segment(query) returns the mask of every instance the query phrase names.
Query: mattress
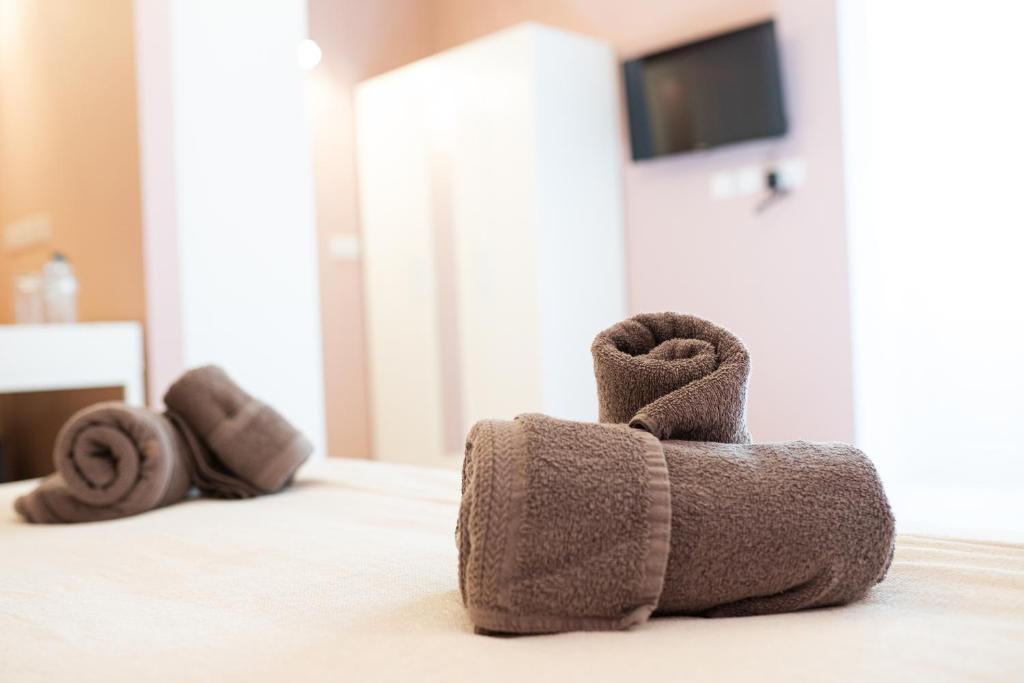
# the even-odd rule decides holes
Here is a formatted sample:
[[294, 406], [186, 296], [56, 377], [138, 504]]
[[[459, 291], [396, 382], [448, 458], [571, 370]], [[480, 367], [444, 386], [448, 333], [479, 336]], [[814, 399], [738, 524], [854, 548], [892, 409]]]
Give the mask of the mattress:
[[32, 482], [0, 485], [0, 681], [265, 681], [278, 680], [426, 681], [709, 680], [1024, 680], [1024, 545], [900, 535], [890, 576], [863, 602], [845, 607], [782, 615], [731, 619], [657, 618], [631, 631], [500, 638], [475, 635], [462, 607], [457, 587], [454, 527], [459, 496], [458, 473], [368, 462], [334, 460], [306, 468], [295, 486], [283, 494], [247, 501], [196, 500], [125, 520], [73, 526], [32, 526], [19, 522], [10, 505]]

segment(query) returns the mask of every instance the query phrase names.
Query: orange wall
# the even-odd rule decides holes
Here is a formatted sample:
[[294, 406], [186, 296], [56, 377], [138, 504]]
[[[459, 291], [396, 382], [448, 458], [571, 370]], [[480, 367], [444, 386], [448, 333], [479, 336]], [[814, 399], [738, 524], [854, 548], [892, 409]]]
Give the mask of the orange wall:
[[85, 320], [144, 320], [144, 297], [132, 0], [0, 0], [0, 227], [37, 213], [50, 214], [53, 231], [53, 242], [13, 254], [0, 247], [0, 323], [13, 322], [13, 273], [39, 269], [54, 248], [68, 254], [80, 282], [80, 319]]

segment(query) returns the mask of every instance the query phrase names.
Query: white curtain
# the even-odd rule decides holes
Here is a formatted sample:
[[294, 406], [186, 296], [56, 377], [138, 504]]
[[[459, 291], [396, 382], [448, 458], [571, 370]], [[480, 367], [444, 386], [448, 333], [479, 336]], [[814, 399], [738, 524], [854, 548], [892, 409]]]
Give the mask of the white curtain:
[[886, 481], [899, 491], [914, 486], [943, 490], [955, 499], [964, 488], [972, 489], [983, 506], [1024, 491], [1024, 179], [1024, 3], [989, 0], [958, 2], [895, 0], [840, 0], [838, 11], [849, 238], [850, 242], [858, 444], [874, 457]]

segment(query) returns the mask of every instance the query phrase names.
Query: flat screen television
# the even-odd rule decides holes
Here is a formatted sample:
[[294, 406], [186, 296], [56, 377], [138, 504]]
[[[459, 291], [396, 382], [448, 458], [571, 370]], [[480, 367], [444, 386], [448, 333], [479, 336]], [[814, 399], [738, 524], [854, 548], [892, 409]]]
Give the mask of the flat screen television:
[[760, 23], [629, 61], [624, 64], [625, 82], [633, 160], [640, 160], [712, 147], [746, 140], [782, 136], [787, 130], [779, 63], [773, 20]]

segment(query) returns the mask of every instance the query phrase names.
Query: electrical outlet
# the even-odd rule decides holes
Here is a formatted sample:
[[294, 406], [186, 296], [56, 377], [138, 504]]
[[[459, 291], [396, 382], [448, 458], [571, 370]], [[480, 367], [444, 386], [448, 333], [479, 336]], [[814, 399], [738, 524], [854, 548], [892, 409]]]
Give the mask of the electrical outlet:
[[801, 158], [788, 158], [779, 162], [776, 167], [776, 171], [778, 175], [779, 189], [783, 191], [791, 191], [803, 185], [806, 179], [806, 164]]
[[736, 195], [748, 195], [755, 194], [764, 189], [764, 171], [758, 165], [747, 165], [737, 170], [735, 177], [735, 183], [737, 191]]
[[361, 250], [360, 240], [357, 234], [347, 233], [332, 234], [328, 239], [327, 244], [328, 253], [333, 260], [342, 261], [354, 261], [358, 260]]
[[723, 200], [762, 193], [769, 189], [767, 183], [767, 173], [776, 174], [776, 191], [789, 192], [803, 185], [806, 180], [806, 165], [802, 158], [792, 157], [762, 167], [754, 164], [750, 164], [737, 168], [718, 171], [710, 176], [709, 187], [712, 200]]
[[734, 174], [727, 170], [714, 173], [710, 179], [710, 189], [712, 198], [716, 200], [722, 200], [730, 198], [736, 194], [736, 186]]
[[8, 251], [18, 251], [41, 245], [49, 244], [52, 240], [52, 222], [49, 214], [43, 213], [38, 213], [23, 218], [17, 221], [7, 224], [4, 228], [3, 240], [4, 248]]

